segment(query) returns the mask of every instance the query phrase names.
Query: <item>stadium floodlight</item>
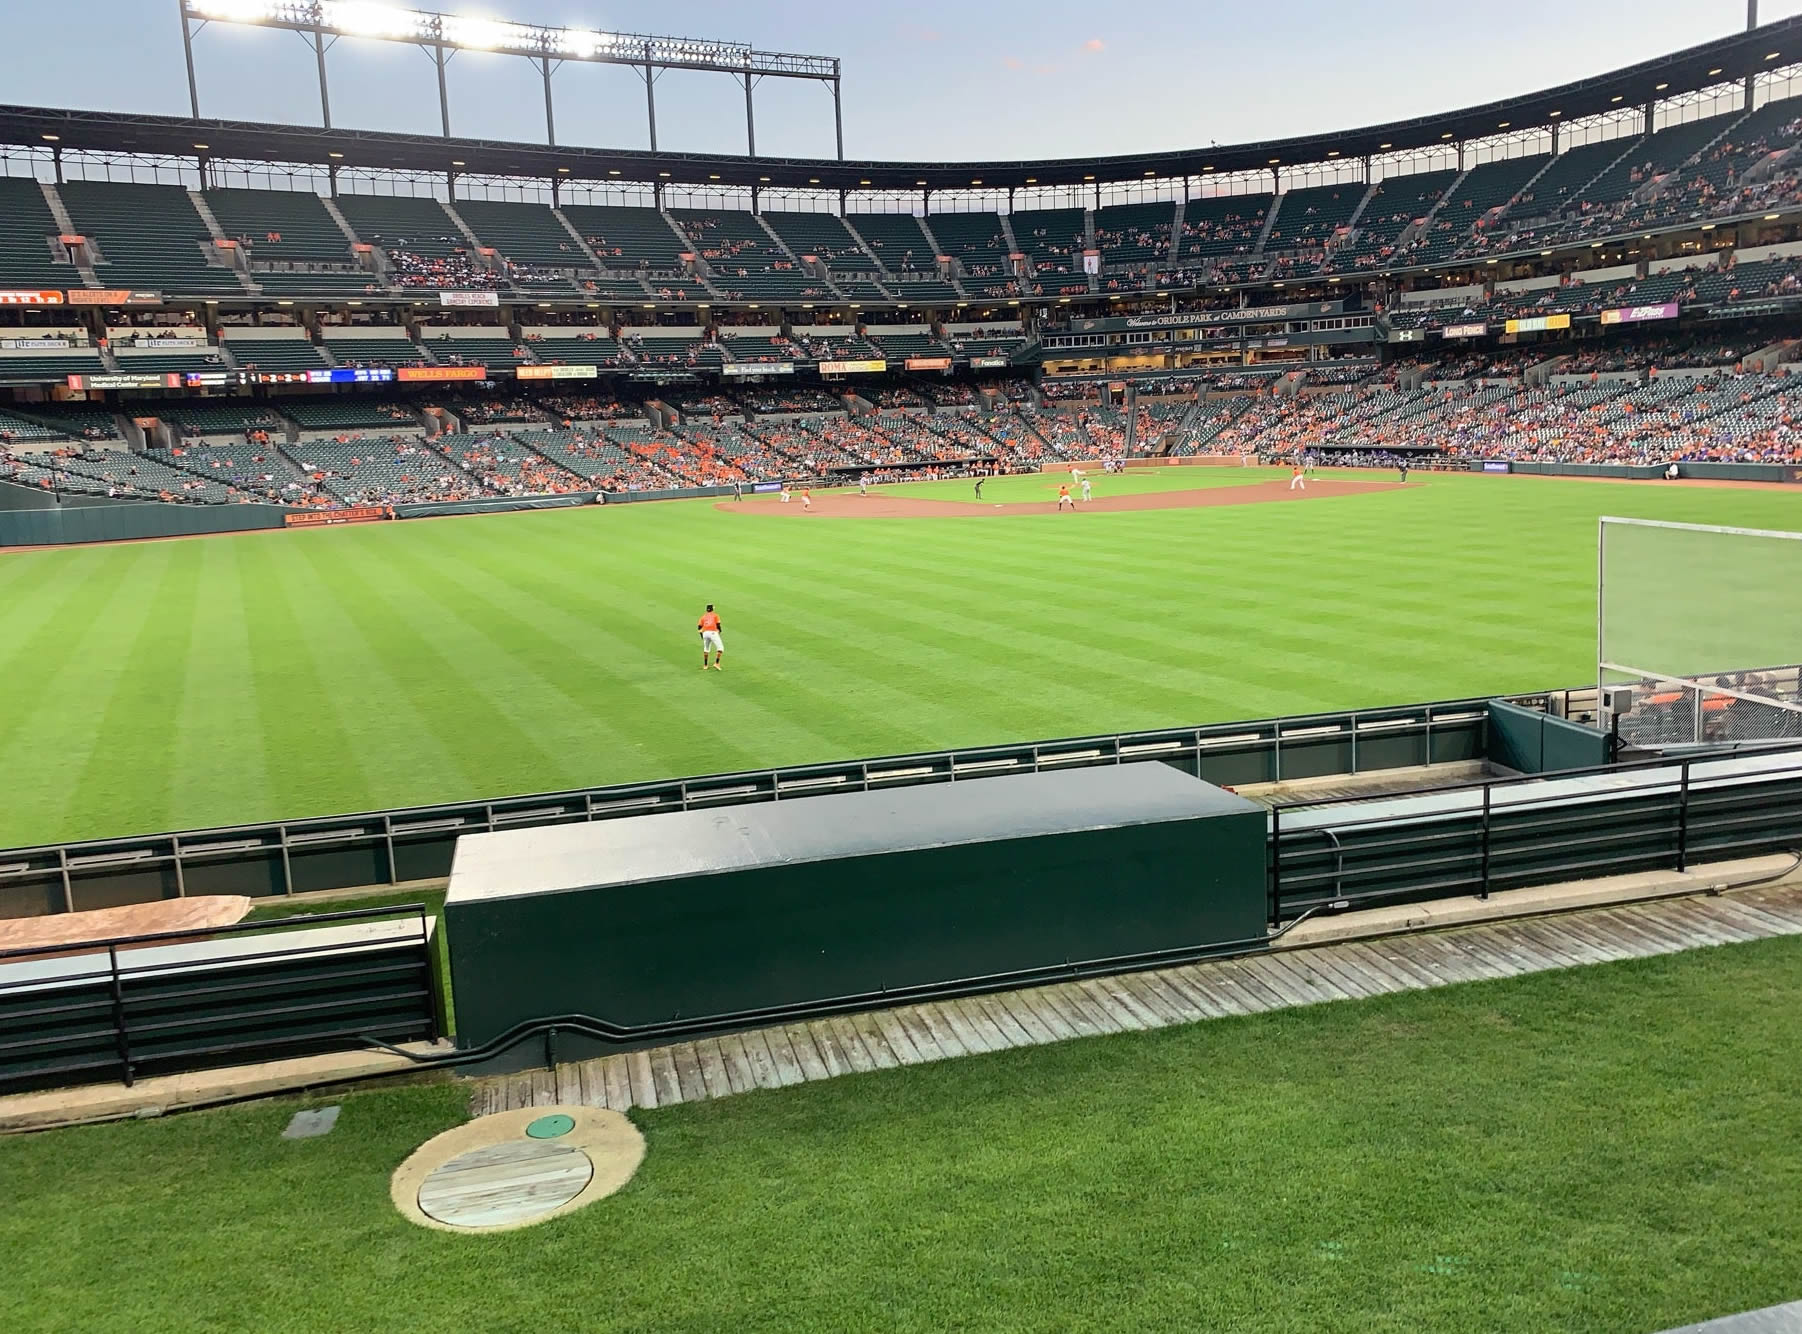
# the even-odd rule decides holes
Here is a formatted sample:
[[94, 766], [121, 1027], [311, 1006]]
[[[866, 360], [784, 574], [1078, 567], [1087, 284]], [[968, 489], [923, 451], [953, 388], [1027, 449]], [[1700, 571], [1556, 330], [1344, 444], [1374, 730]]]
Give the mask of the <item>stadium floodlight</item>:
[[756, 80], [768, 77], [805, 79], [828, 84], [833, 98], [838, 157], [843, 160], [841, 64], [836, 57], [762, 51], [742, 42], [564, 28], [490, 17], [447, 14], [373, 0], [179, 0], [192, 115], [200, 118], [192, 37], [209, 22], [283, 29], [300, 33], [314, 49], [318, 65], [323, 121], [331, 129], [325, 53], [339, 37], [402, 42], [422, 47], [437, 65], [443, 135], [451, 136], [445, 68], [451, 56], [462, 50], [515, 54], [539, 65], [545, 85], [547, 140], [556, 146], [550, 76], [558, 65], [569, 60], [627, 66], [645, 81], [651, 149], [657, 148], [654, 84], [661, 71], [679, 69], [724, 73], [741, 79], [745, 88], [748, 152], [756, 156], [752, 91]]

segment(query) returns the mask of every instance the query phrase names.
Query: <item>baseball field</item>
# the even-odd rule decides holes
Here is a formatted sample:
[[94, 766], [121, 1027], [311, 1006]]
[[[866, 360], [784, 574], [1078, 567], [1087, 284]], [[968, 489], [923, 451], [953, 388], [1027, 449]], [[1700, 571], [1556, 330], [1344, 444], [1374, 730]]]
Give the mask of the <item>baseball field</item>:
[[[1093, 477], [1095, 500], [1075, 513], [1055, 513], [1056, 477], [991, 480], [980, 503], [964, 480], [815, 495], [814, 512], [774, 501], [665, 503], [0, 555], [1, 846], [227, 824], [870, 755], [1571, 685], [1593, 677], [1596, 517], [1605, 513], [1773, 528], [1802, 528], [1802, 493], [1415, 473], [1405, 489], [1389, 474], [1325, 474], [1303, 498], [1273, 471], [1230, 468]], [[724, 619], [725, 671], [700, 672], [696, 617], [712, 601]]]
[[[451, 1236], [414, 1227], [388, 1203], [388, 1177], [417, 1145], [468, 1115], [467, 1090], [441, 1082], [303, 1097], [0, 1140], [1, 1325], [10, 1331], [621, 1330], [1339, 1331], [1650, 1330], [1789, 1299], [1802, 1262], [1802, 1073], [1793, 1040], [1802, 940], [1786, 938], [1008, 1051], [632, 1114], [649, 1147], [639, 1174], [615, 1198], [516, 1234]], [[0, 846], [990, 741], [1416, 700], [1582, 681], [1593, 669], [1595, 528], [1602, 513], [1779, 528], [1802, 527], [1802, 497], [1783, 492], [1444, 475], [1327, 477], [1304, 500], [1267, 472], [1219, 469], [1097, 479], [1089, 509], [1055, 513], [1055, 478], [946, 483], [816, 495], [813, 513], [774, 502], [651, 504], [0, 556]], [[725, 621], [726, 670], [701, 673], [694, 621], [711, 600]], [[340, 1103], [338, 1127], [321, 1139], [280, 1138], [295, 1108]]]

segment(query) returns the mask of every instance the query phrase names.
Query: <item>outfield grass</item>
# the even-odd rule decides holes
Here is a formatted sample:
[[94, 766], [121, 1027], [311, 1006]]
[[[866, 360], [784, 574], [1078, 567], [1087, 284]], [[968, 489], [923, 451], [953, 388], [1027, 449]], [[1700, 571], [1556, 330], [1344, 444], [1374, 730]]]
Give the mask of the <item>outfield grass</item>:
[[1, 1328], [28, 1331], [544, 1331], [1147, 1330], [1322, 1331], [1649, 1331], [1794, 1298], [1802, 1263], [1802, 1063], [1794, 1058], [1794, 998], [1802, 987], [1802, 939], [1785, 939], [963, 1059], [637, 1114], [649, 1145], [644, 1168], [621, 1195], [540, 1227], [493, 1237], [450, 1237], [406, 1224], [387, 1201], [388, 1174], [419, 1142], [462, 1119], [460, 1089], [419, 1087], [352, 1096], [328, 1138], [280, 1141], [291, 1102], [0, 1141]]
[[[863, 522], [723, 513], [708, 502], [670, 503], [0, 555], [0, 673], [10, 705], [0, 716], [0, 846], [329, 813], [781, 764], [1567, 685], [1593, 676], [1595, 519], [1606, 512], [1774, 528], [1802, 528], [1802, 494], [1420, 474], [1409, 489], [1296, 504], [1068, 516]], [[700, 674], [694, 622], [705, 601], [719, 604], [729, 647], [726, 672]], [[1129, 481], [1130, 485], [1236, 485], [1259, 478], [1254, 470], [1198, 470]]]

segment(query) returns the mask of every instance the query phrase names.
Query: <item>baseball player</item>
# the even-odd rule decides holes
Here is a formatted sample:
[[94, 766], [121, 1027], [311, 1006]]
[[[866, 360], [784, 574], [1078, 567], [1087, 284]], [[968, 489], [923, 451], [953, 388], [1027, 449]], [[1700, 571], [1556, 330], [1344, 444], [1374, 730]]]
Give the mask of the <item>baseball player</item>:
[[713, 655], [712, 667], [717, 670], [723, 670], [723, 643], [721, 618], [716, 614], [714, 604], [707, 604], [704, 612], [699, 619], [698, 628], [701, 637], [702, 659], [701, 670], [707, 670], [709, 666], [709, 652]]

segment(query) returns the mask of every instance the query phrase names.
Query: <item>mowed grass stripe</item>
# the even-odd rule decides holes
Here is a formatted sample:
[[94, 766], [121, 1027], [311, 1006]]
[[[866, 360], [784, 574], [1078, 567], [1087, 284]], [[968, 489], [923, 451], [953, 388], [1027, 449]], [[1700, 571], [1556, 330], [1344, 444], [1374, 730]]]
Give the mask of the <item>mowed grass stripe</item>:
[[[642, 687], [623, 679], [613, 689], [614, 696], [622, 689], [643, 706], [631, 713], [634, 727], [655, 727], [658, 713], [664, 714], [663, 750], [672, 746], [688, 762], [735, 768], [759, 767], [772, 761], [758, 758], [765, 736], [786, 733], [830, 746], [830, 735], [810, 731], [809, 717], [837, 715], [843, 702], [821, 695], [809, 704], [793, 702], [808, 693], [806, 682], [831, 666], [821, 662], [799, 680], [781, 680], [759, 670], [753, 656], [734, 651], [744, 642], [742, 617], [726, 619], [727, 671], [702, 675], [699, 671], [699, 637], [693, 627], [704, 602], [698, 598], [679, 603], [679, 591], [651, 607], [666, 614], [645, 614], [646, 577], [639, 573], [630, 603], [612, 592], [601, 596], [561, 585], [542, 588], [543, 605], [563, 610], [574, 634], [585, 640], [617, 640], [629, 656], [631, 646], [656, 645], [651, 661], [636, 676]], [[508, 566], [523, 579], [542, 567], [527, 549], [515, 554]], [[586, 781], [602, 782], [660, 775], [624, 771], [619, 778], [604, 776]], [[668, 736], [668, 724], [677, 724], [682, 736]], [[530, 634], [530, 627], [519, 626], [515, 633]]]
[[[531, 728], [511, 725], [495, 702], [512, 694], [511, 681], [473, 670], [466, 649], [470, 637], [453, 635], [454, 623], [442, 603], [456, 591], [442, 580], [430, 588], [401, 577], [397, 552], [381, 563], [342, 560], [338, 552], [316, 546], [308, 551], [314, 573], [331, 586], [371, 656], [406, 701], [414, 724], [406, 729], [416, 747], [432, 743], [452, 764], [441, 773], [445, 781], [466, 784], [464, 791], [484, 795], [494, 791], [489, 774], [498, 752], [539, 773], [555, 768], [552, 752], [538, 743]], [[385, 691], [375, 693], [376, 702], [393, 697]]]
[[[521, 588], [543, 577], [544, 565], [529, 554], [489, 554], [481, 567], [469, 566], [457, 572], [467, 609], [453, 613], [490, 627], [498, 640], [530, 661], [568, 697], [585, 699], [592, 717], [623, 745], [646, 754], [668, 745], [672, 732], [704, 738], [716, 729], [713, 708], [718, 693], [699, 695], [684, 676], [698, 674], [698, 637], [669, 625], [622, 625], [604, 598], [605, 584], [575, 581], [537, 584], [528, 602], [532, 616], [520, 616]], [[610, 780], [595, 774], [596, 750], [619, 752], [616, 748], [582, 746], [580, 734], [571, 738], [565, 778], [574, 786]], [[722, 736], [711, 748], [734, 768], [753, 765], [752, 751], [738, 751], [732, 740]], [[546, 718], [546, 725], [568, 737], [571, 719], [561, 714]], [[695, 657], [678, 662], [675, 644], [681, 640], [695, 645]], [[642, 632], [636, 636], [621, 632], [635, 628]]]
[[[1575, 684], [1593, 672], [1595, 516], [1605, 512], [1802, 529], [1802, 495], [1438, 475], [1408, 488], [1272, 506], [882, 522], [722, 513], [704, 501], [208, 540], [188, 628], [151, 653], [172, 707], [176, 743], [113, 737], [107, 755], [134, 762], [141, 791], [120, 791], [87, 762], [112, 674], [159, 583], [157, 546], [0, 556], [0, 676], [33, 707], [0, 715], [0, 759], [9, 773], [0, 844], [116, 834], [165, 822], [182, 826], [885, 753]], [[727, 673], [698, 676], [693, 620], [706, 600], [720, 603], [731, 647]], [[1234, 485], [1257, 479], [1176, 476], [1171, 484]], [[922, 492], [957, 497], [961, 481]]]
[[[263, 739], [261, 762], [272, 806], [240, 815], [216, 811], [198, 812], [176, 823], [187, 826], [232, 823], [365, 808], [371, 787], [362, 752], [339, 706], [346, 691], [367, 686], [340, 678], [341, 661], [332, 645], [318, 646], [313, 625], [303, 616], [290, 579], [291, 566], [301, 553], [284, 549], [281, 540], [234, 539], [251, 599], [247, 611], [253, 691]], [[219, 755], [220, 765], [244, 758], [233, 749]]]
[[[141, 684], [127, 680], [135, 671], [167, 685], [168, 663], [184, 661], [185, 654], [159, 639], [159, 652], [131, 660], [141, 635], [159, 635], [153, 623], [159, 590], [175, 559], [172, 547], [135, 547], [108, 577], [97, 578], [86, 594], [66, 592], [73, 615], [53, 617], [34, 638], [32, 669], [8, 683], [38, 707], [19, 709], [4, 730], [10, 734], [0, 752], [7, 774], [7, 799], [0, 803], [0, 828], [15, 831], [12, 843], [36, 842], [33, 831], [67, 829], [75, 812], [91, 797], [95, 809], [121, 811], [134, 820], [153, 819], [165, 801], [167, 772], [139, 767], [138, 754], [160, 755], [167, 710], [155, 703], [136, 713], [108, 713], [117, 691], [141, 701]], [[103, 745], [135, 779], [121, 782], [119, 774], [95, 768], [91, 761]], [[53, 641], [47, 635], [53, 630], [67, 636]]]
[[[261, 594], [246, 583], [245, 543], [210, 541], [195, 544], [203, 555], [198, 579], [206, 591], [192, 609], [189, 660], [204, 667], [182, 675], [180, 705], [173, 713], [174, 751], [168, 777], [169, 807], [162, 818], [171, 826], [193, 811], [268, 810], [273, 807], [266, 754], [269, 741], [258, 705], [250, 629], [254, 600]], [[228, 738], [231, 763], [219, 762]]]
[[92, 740], [80, 764], [70, 762], [51, 792], [59, 791], [64, 805], [81, 792], [108, 806], [131, 805], [141, 812], [140, 818], [160, 827], [168, 821], [169, 778], [175, 750], [175, 712], [188, 678], [165, 671], [165, 663], [182, 660], [191, 651], [193, 614], [200, 595], [201, 543], [164, 543], [140, 565], [137, 589], [142, 601], [130, 616], [117, 612], [109, 655], [112, 661], [109, 688], [87, 697], [87, 715], [93, 724]]

